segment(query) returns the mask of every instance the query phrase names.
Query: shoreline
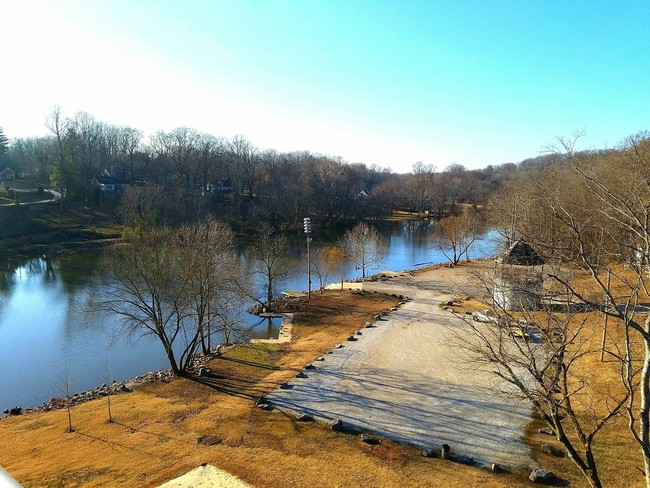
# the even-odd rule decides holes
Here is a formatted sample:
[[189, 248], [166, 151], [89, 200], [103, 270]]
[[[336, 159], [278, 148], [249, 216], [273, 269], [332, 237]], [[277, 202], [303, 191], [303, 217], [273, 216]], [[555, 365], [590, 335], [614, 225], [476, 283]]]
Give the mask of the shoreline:
[[[168, 383], [179, 377], [170, 369], [163, 369], [148, 372], [122, 381], [114, 381], [109, 385], [105, 384], [69, 395], [70, 407], [108, 396], [130, 393], [142, 385], [156, 383]], [[19, 406], [5, 408], [0, 418], [26, 414], [44, 412], [66, 408], [66, 397], [54, 397], [39, 405], [23, 408]], [[241, 344], [233, 343], [227, 346], [219, 345], [208, 355], [201, 354], [194, 356], [192, 369], [198, 374], [200, 369], [206, 362], [217, 357], [225, 351]], [[18, 409], [19, 413], [11, 413], [14, 409]]]
[[[152, 371], [121, 382], [115, 381], [109, 385], [103, 384], [91, 389], [69, 395], [69, 403], [70, 407], [101, 398], [121, 394], [130, 393], [136, 388], [144, 384], [161, 382], [166, 383], [171, 381], [177, 376], [169, 369], [164, 370]], [[53, 397], [48, 401], [40, 405], [23, 408], [18, 406], [12, 408], [8, 408], [3, 411], [5, 417], [35, 413], [44, 412], [66, 408], [68, 402], [65, 397]], [[19, 409], [19, 413], [12, 413], [15, 409]]]

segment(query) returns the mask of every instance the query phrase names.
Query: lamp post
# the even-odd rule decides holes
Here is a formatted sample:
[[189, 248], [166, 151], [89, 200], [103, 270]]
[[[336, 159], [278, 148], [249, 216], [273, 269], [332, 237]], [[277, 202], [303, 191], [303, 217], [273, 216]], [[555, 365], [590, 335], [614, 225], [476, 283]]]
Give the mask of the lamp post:
[[306, 240], [307, 248], [307, 257], [308, 279], [308, 299], [312, 298], [311, 297], [311, 273], [310, 250], [310, 244], [312, 240], [310, 236], [312, 231], [312, 227], [311, 218], [307, 217], [303, 219], [304, 225], [304, 231], [307, 236]]

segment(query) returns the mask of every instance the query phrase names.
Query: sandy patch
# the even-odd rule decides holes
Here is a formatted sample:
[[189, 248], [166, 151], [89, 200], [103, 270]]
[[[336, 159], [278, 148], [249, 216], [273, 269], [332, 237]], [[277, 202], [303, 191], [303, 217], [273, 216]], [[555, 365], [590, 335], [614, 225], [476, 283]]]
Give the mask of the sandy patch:
[[234, 476], [209, 464], [202, 466], [198, 467], [179, 477], [162, 484], [159, 488], [212, 488], [216, 487], [223, 488], [251, 488], [253, 487]]

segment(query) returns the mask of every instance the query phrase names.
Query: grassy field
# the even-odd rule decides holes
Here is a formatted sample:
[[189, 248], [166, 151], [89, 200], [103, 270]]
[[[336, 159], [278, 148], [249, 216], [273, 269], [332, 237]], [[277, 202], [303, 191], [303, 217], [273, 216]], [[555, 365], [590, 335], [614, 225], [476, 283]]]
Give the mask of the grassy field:
[[[356, 437], [332, 431], [323, 424], [300, 422], [278, 411], [267, 412], [254, 407], [254, 399], [294, 376], [298, 370], [358, 329], [380, 309], [385, 309], [395, 302], [394, 298], [376, 295], [362, 297], [348, 292], [329, 292], [315, 295], [307, 308], [301, 311], [294, 327], [294, 341], [281, 346], [264, 344], [239, 346], [209, 364], [217, 376], [205, 383], [180, 378], [171, 382], [143, 386], [132, 393], [112, 396], [111, 403], [115, 423], [107, 423], [107, 400], [101, 399], [74, 407], [72, 411], [74, 433], [66, 433], [67, 421], [65, 410], [0, 419], [0, 463], [25, 486], [155, 486], [206, 462], [225, 470], [258, 487], [371, 486], [402, 487], [410, 486], [493, 487], [526, 485], [525, 479], [517, 475], [497, 474], [440, 460], [423, 458], [419, 451], [386, 441], [375, 447], [362, 443]], [[204, 445], [196, 442], [203, 436], [211, 436], [216, 445]]]

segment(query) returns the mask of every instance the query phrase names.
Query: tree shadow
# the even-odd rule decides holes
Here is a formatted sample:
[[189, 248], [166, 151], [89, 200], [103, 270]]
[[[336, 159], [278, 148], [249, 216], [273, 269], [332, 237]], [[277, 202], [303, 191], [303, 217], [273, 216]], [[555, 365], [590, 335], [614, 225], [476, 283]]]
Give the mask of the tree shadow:
[[238, 377], [234, 377], [223, 375], [217, 375], [201, 376], [193, 374], [188, 374], [184, 377], [189, 380], [206, 386], [214, 390], [227, 395], [242, 398], [253, 400], [280, 386], [281, 382], [275, 382]]

